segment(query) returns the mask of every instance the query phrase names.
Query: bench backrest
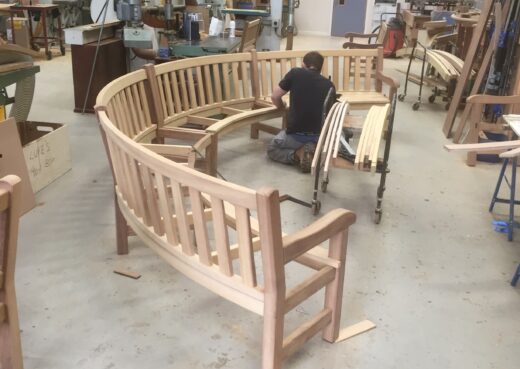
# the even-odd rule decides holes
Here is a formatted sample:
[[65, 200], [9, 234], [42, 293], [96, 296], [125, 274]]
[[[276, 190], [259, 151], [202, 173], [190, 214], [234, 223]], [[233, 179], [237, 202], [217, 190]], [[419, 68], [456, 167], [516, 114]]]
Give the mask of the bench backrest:
[[[274, 247], [282, 250], [279, 203], [272, 204], [271, 198], [278, 198], [277, 191], [269, 191], [264, 195], [253, 190], [208, 176], [155, 154], [118, 132], [116, 127], [111, 124], [105, 112], [99, 110], [98, 117], [105, 134], [117, 186], [116, 191], [120, 207], [133, 230], [145, 240], [152, 241], [157, 252], [176, 268], [216, 293], [258, 313], [262, 313], [263, 294], [258, 287], [260, 283], [255, 266], [254, 251], [261, 249], [262, 259], [271, 254]], [[264, 270], [267, 264], [263, 263], [263, 276], [273, 275], [284, 280], [283, 268], [275, 270]], [[259, 222], [251, 220], [250, 214], [258, 214]], [[275, 263], [269, 263], [269, 268], [277, 268]], [[266, 237], [260, 237], [263, 228]], [[192, 240], [192, 226], [195, 236]]]
[[[375, 49], [355, 49], [323, 50], [318, 51], [325, 58], [321, 74], [331, 79], [338, 91], [376, 91], [381, 92], [383, 86], [376, 80], [373, 70], [382, 71], [383, 65], [383, 48]], [[253, 64], [256, 59], [258, 64], [253, 66], [252, 80], [258, 82], [255, 85], [258, 89], [254, 95], [260, 98], [267, 98], [271, 96], [272, 92], [284, 75], [292, 68], [302, 66], [304, 57], [308, 50], [258, 52], [253, 58]]]
[[17, 247], [18, 229], [19, 217], [21, 213], [21, 195], [20, 178], [10, 175], [0, 179], [0, 338], [0, 367], [4, 368], [23, 369], [23, 364], [20, 338], [14, 279]]
[[109, 118], [116, 127], [128, 137], [137, 140], [142, 136], [149, 132], [154, 130], [157, 122], [154, 110], [151, 105], [150, 94], [150, 89], [148, 85], [147, 76], [144, 70], [138, 70], [138, 71], [125, 75], [115, 80], [102, 90], [98, 96], [96, 101], [96, 105], [106, 107], [107, 113]]
[[251, 57], [250, 53], [237, 53], [211, 57], [202, 57], [183, 60], [172, 63], [166, 63], [155, 66], [146, 66], [150, 80], [156, 80], [155, 99], [158, 103], [159, 112], [166, 125], [174, 115], [187, 115], [196, 113], [201, 108], [208, 109], [208, 106], [220, 107], [225, 102], [242, 100], [247, 101], [252, 101], [254, 96], [250, 77], [249, 68]]

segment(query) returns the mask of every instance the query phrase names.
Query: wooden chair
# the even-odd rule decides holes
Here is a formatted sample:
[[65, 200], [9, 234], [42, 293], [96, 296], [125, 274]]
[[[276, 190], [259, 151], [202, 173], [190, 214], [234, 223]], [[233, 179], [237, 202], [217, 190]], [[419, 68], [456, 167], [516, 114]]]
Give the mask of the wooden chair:
[[260, 18], [252, 21], [244, 23], [246, 24], [242, 33], [241, 42], [239, 49], [239, 52], [246, 52], [252, 50], [256, 48], [256, 43], [260, 32], [261, 22]]
[[5, 369], [23, 369], [23, 364], [19, 324], [14, 281], [14, 276], [16, 260], [17, 237], [18, 231], [18, 220], [21, 213], [21, 194], [20, 179], [16, 176], [10, 175], [0, 179], [0, 368]]
[[[378, 33], [367, 34], [357, 33], [346, 33], [344, 37], [349, 39], [349, 41], [343, 44], [343, 48], [348, 49], [376, 49], [379, 47], [384, 47], [388, 33], [388, 26], [386, 22], [382, 22]], [[354, 42], [354, 38], [360, 38], [367, 39], [367, 43], [362, 43]], [[371, 41], [374, 37], [376, 42], [372, 44]]]

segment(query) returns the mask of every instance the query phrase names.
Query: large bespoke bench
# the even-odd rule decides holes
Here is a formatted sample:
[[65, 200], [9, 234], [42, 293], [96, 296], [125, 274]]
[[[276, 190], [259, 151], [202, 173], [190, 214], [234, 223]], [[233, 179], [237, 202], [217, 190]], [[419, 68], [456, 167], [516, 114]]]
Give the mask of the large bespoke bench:
[[[115, 182], [117, 242], [120, 255], [128, 252], [127, 235], [134, 234], [177, 270], [217, 294], [264, 317], [262, 369], [280, 368], [283, 361], [319, 331], [327, 342], [335, 342], [339, 332], [348, 227], [355, 222], [355, 214], [343, 209], [333, 210], [301, 231], [288, 235], [281, 232], [280, 197], [277, 190], [266, 188], [256, 191], [215, 178], [219, 138], [241, 127], [252, 125], [253, 135], [262, 129], [275, 134], [280, 128], [259, 123], [265, 120], [283, 116], [284, 112], [271, 105], [268, 98], [277, 81], [293, 66], [301, 65], [304, 51], [264, 53], [248, 53], [198, 58], [151, 66], [124, 76], [107, 85], [98, 96], [96, 109]], [[382, 49], [376, 50], [334, 50], [321, 52], [326, 58], [325, 76], [329, 74], [344, 97], [352, 100], [351, 109], [387, 104], [397, 88], [393, 81], [382, 74]], [[284, 315], [324, 287], [325, 291], [325, 308], [290, 334], [284, 334]], [[291, 289], [286, 286], [286, 264], [297, 262], [316, 272]], [[382, 83], [390, 83], [389, 96], [383, 94]], [[328, 241], [328, 250], [318, 245]], [[356, 99], [365, 92], [366, 100]]]
[[19, 218], [21, 214], [21, 197], [20, 178], [13, 175], [9, 175], [0, 179], [0, 368], [7, 369], [23, 369], [23, 363], [15, 288], [15, 270], [17, 246]]

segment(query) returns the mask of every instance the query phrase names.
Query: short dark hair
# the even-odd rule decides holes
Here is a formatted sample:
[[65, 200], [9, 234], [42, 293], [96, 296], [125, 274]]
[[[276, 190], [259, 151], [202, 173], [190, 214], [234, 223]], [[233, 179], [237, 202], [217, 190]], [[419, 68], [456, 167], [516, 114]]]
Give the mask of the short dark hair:
[[319, 52], [315, 51], [311, 51], [304, 56], [303, 61], [303, 62], [308, 69], [313, 69], [319, 72], [321, 72], [322, 67], [324, 62], [324, 58]]

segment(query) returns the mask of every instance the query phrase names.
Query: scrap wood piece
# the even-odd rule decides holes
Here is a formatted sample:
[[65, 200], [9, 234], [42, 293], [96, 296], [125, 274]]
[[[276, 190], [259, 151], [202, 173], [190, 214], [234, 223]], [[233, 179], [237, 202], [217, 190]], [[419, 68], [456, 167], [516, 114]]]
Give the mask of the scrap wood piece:
[[139, 273], [124, 269], [114, 269], [114, 271], [113, 272], [120, 275], [134, 279], [138, 279], [142, 276]]
[[340, 331], [338, 338], [336, 341], [336, 343], [346, 340], [358, 335], [366, 332], [375, 328], [376, 328], [376, 324], [368, 320], [365, 320], [358, 323], [345, 328]]

